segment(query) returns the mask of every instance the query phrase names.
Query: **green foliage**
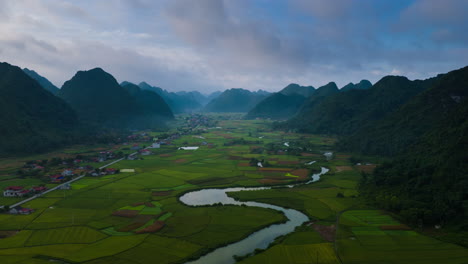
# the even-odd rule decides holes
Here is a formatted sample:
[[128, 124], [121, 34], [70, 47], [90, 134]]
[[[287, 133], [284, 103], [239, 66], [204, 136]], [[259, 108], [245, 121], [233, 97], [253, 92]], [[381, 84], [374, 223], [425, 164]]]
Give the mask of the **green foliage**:
[[23, 72], [20, 68], [4, 63], [0, 63], [0, 122], [2, 125], [0, 127], [0, 155], [9, 154], [30, 153], [48, 150], [62, 145], [72, 143], [78, 123], [77, 117], [75, 113], [64, 101], [45, 90], [34, 80]]
[[[466, 224], [468, 217], [468, 181], [466, 177], [468, 170], [466, 150], [468, 149], [468, 68], [452, 72], [444, 76], [430, 89], [401, 109], [397, 116], [407, 115], [408, 119], [417, 122], [410, 128], [401, 127], [402, 141], [412, 138], [414, 142], [405, 152], [392, 161], [380, 165], [371, 176], [365, 176], [361, 183], [361, 192], [383, 208], [397, 212], [409, 223], [415, 225], [429, 225], [450, 223], [462, 221]], [[460, 100], [454, 100], [452, 96], [459, 96]], [[393, 125], [398, 127], [406, 122]]]
[[47, 79], [39, 74], [33, 70], [30, 70], [26, 68], [24, 68], [23, 71], [29, 76], [38, 82], [44, 89], [49, 91], [50, 92], [55, 95], [58, 93], [59, 89]]
[[[99, 68], [97, 68], [87, 71], [80, 71], [70, 80], [64, 84], [58, 95], [70, 104], [82, 121], [98, 126], [103, 126], [117, 128], [146, 128], [161, 125], [162, 122], [173, 117], [171, 112], [160, 97], [154, 93], [143, 92], [139, 90], [135, 91], [130, 89], [134, 96], [127, 90], [119, 85], [113, 76]], [[151, 99], [156, 99], [152, 104]]]
[[128, 83], [123, 86], [130, 94], [130, 95], [134, 97], [137, 103], [142, 110], [142, 112], [149, 116], [154, 115], [152, 116], [158, 117], [163, 120], [168, 119], [173, 119], [174, 117], [172, 112], [170, 108], [161, 96], [155, 92], [148, 90], [143, 90], [135, 84]]
[[275, 93], [259, 102], [254, 108], [249, 111], [245, 118], [248, 119], [261, 118], [284, 119], [288, 118], [294, 115], [300, 108], [302, 104], [307, 98], [297, 94], [285, 95], [281, 93]]
[[[156, 93], [161, 96], [164, 100], [170, 107], [174, 113], [180, 113], [189, 112], [200, 109], [202, 106], [208, 99], [201, 94], [197, 91], [187, 92], [176, 92], [178, 93], [169, 92], [159, 87], [151, 86], [145, 82], [141, 82], [138, 86], [142, 89], [146, 91], [151, 91]], [[124, 85], [129, 84], [127, 81], [121, 84]]]
[[382, 79], [369, 89], [364, 90], [336, 91], [330, 95], [317, 98], [310, 98], [301, 110], [296, 117], [284, 124], [285, 128], [290, 128], [305, 132], [324, 134], [348, 135], [353, 133], [370, 122], [383, 118], [394, 111], [400, 106], [425, 89], [432, 80], [422, 81], [409, 81], [406, 77], [388, 76]]
[[224, 91], [221, 95], [211, 101], [204, 107], [203, 111], [208, 112], [247, 112], [255, 106], [255, 105], [266, 97], [266, 94], [261, 92], [253, 92], [243, 89], [238, 88], [235, 88]]

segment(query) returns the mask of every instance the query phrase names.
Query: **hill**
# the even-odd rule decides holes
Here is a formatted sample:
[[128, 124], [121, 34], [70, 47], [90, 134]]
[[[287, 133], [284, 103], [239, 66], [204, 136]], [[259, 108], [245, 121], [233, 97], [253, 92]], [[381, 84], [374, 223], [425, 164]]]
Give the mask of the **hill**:
[[430, 130], [450, 117], [450, 112], [453, 108], [458, 106], [457, 100], [460, 100], [466, 96], [468, 91], [466, 84], [466, 79], [468, 75], [468, 67], [444, 75], [440, 75], [434, 78], [429, 79], [420, 83], [430, 87], [430, 88], [410, 100], [386, 118], [362, 127], [353, 134], [348, 137], [342, 139], [338, 147], [344, 150], [351, 150], [356, 152], [389, 156], [393, 156], [403, 151], [410, 145], [417, 141], [421, 135]]
[[301, 86], [297, 84], [291, 83], [293, 84], [290, 84], [284, 88], [278, 93], [280, 93], [284, 95], [291, 95], [295, 94], [300, 95], [306, 98], [310, 96], [315, 92], [315, 88], [312, 86]]
[[203, 111], [208, 112], [247, 112], [255, 106], [260, 101], [268, 96], [268, 93], [264, 91], [252, 92], [251, 91], [239, 88], [233, 88], [225, 91], [220, 95], [216, 98], [209, 102], [203, 109]]
[[152, 91], [147, 90], [143, 90], [138, 86], [134, 84], [128, 83], [122, 86], [125, 88], [136, 101], [138, 105], [142, 111], [144, 116], [156, 120], [160, 120], [164, 121], [169, 120], [175, 118], [170, 108], [161, 96], [156, 93]]
[[286, 122], [278, 124], [276, 127], [286, 129], [294, 129], [302, 131], [307, 131], [308, 123], [311, 116], [314, 112], [315, 107], [324, 100], [329, 97], [335, 94], [339, 93], [339, 89], [334, 82], [331, 82], [326, 85], [319, 87], [311, 96], [306, 99], [300, 109], [297, 113], [295, 117], [292, 118]]
[[[65, 82], [58, 95], [71, 105], [71, 106], [77, 113], [80, 119], [89, 124], [96, 125], [100, 127], [107, 127], [120, 129], [135, 128], [145, 128], [163, 120], [145, 120], [147, 116], [144, 107], [140, 107], [136, 98], [132, 97], [129, 92], [118, 84], [114, 77], [100, 68], [96, 68], [88, 71], [78, 71], [71, 80]], [[160, 115], [170, 118], [165, 112]]]
[[372, 87], [372, 83], [370, 81], [366, 80], [361, 80], [358, 84], [350, 83], [346, 85], [340, 89], [341, 91], [358, 90], [366, 90]]
[[48, 150], [61, 145], [69, 143], [71, 139], [71, 135], [78, 124], [78, 120], [76, 114], [66, 102], [47, 91], [35, 80], [30, 77], [18, 67], [5, 63], [0, 63], [0, 122], [2, 125], [0, 127], [0, 154], [6, 154], [10, 155], [15, 154], [31, 153]]
[[[409, 222], [415, 225], [444, 225], [448, 223], [457, 223], [464, 231], [468, 225], [468, 179], [468, 157], [466, 153], [468, 146], [468, 66], [437, 78], [430, 88], [414, 98], [389, 117], [364, 131], [359, 131], [357, 135], [342, 143], [346, 144], [365, 136], [370, 138], [357, 141], [349, 148], [354, 148], [362, 144], [379, 143], [379, 148], [370, 148], [369, 153], [379, 152], [387, 147], [400, 153], [397, 158], [378, 167], [373, 174], [363, 178], [361, 185], [361, 192], [383, 208], [397, 212]], [[457, 241], [462, 244], [468, 245], [468, 241]], [[363, 149], [367, 154], [368, 148]], [[394, 143], [397, 147], [393, 148]]]
[[305, 97], [297, 94], [285, 95], [282, 93], [274, 93], [261, 101], [253, 108], [249, 111], [245, 117], [245, 119], [263, 118], [280, 119], [286, 119], [294, 115], [300, 108], [306, 99]]
[[289, 127], [304, 132], [341, 135], [350, 135], [360, 128], [367, 125], [371, 122], [381, 119], [392, 113], [402, 105], [415, 96], [427, 88], [433, 80], [429, 79], [424, 81], [417, 80], [412, 82], [405, 77], [397, 76], [386, 76], [379, 81], [370, 88], [366, 90], [352, 90], [337, 92], [321, 100], [310, 103], [299, 112], [297, 116], [288, 123]]
[[53, 84], [50, 81], [33, 70], [29, 70], [28, 68], [24, 68], [23, 71], [29, 76], [38, 82], [42, 87], [50, 92], [55, 95], [59, 92], [59, 88], [57, 87]]
[[141, 89], [155, 92], [160, 95], [169, 106], [174, 113], [180, 113], [189, 112], [200, 109], [202, 105], [198, 100], [198, 92], [183, 92], [179, 93], [169, 92], [159, 87], [152, 86], [145, 82], [142, 82], [138, 85]]

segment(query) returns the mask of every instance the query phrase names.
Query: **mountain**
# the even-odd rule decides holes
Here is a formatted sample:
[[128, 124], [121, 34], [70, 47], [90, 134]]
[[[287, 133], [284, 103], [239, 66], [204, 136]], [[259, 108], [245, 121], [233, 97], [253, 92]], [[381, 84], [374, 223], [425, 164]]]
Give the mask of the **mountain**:
[[207, 103], [218, 97], [218, 96], [222, 94], [222, 92], [220, 91], [216, 91], [214, 92], [213, 92], [209, 94], [206, 96], [207, 100]]
[[286, 119], [291, 117], [295, 115], [302, 105], [307, 98], [315, 92], [315, 88], [311, 86], [301, 86], [297, 84], [290, 84], [277, 93], [273, 93], [258, 103], [255, 107], [251, 109], [245, 117], [247, 119], [261, 118], [282, 119]]
[[[134, 97], [124, 88], [119, 85], [114, 77], [100, 68], [96, 68], [88, 71], [78, 71], [71, 80], [65, 82], [58, 95], [66, 101], [77, 113], [80, 119], [89, 124], [121, 129], [132, 128], [145, 128], [153, 126], [162, 122], [164, 120], [155, 120], [150, 118], [145, 108], [139, 105], [138, 100]], [[172, 118], [170, 114], [162, 112], [161, 115], [165, 118]], [[154, 118], [154, 112], [150, 115]]]
[[190, 100], [197, 102], [202, 106], [206, 105], [210, 100], [208, 97], [197, 91], [181, 91], [174, 93], [182, 97], [186, 97], [191, 99]]
[[274, 93], [261, 101], [253, 108], [249, 111], [245, 117], [245, 119], [263, 118], [280, 119], [286, 119], [294, 115], [300, 108], [306, 98], [300, 95], [296, 94], [289, 95], [285, 95], [281, 93]]
[[361, 80], [358, 84], [350, 83], [346, 85], [340, 89], [341, 91], [358, 90], [366, 90], [372, 87], [372, 83], [370, 81], [366, 80]]
[[38, 82], [42, 87], [50, 92], [55, 95], [58, 93], [59, 89], [47, 79], [36, 72], [27, 68], [24, 68], [23, 71], [29, 76]]
[[139, 106], [143, 111], [144, 114], [153, 119], [160, 120], [169, 120], [175, 118], [170, 108], [161, 96], [156, 93], [152, 91], [147, 90], [143, 90], [138, 86], [134, 84], [130, 83], [125, 83], [122, 87], [127, 90], [130, 94], [136, 101]]
[[[412, 99], [393, 114], [376, 125], [359, 132], [354, 136], [342, 143], [347, 144], [357, 139], [349, 149], [357, 148], [368, 153], [383, 152], [388, 154], [399, 153], [396, 158], [378, 167], [373, 174], [363, 178], [361, 185], [361, 193], [381, 207], [398, 213], [409, 223], [416, 225], [444, 225], [450, 223], [455, 223], [465, 230], [468, 225], [468, 156], [466, 151], [468, 147], [468, 67], [437, 77], [428, 89]], [[375, 144], [379, 144], [378, 148], [368, 147], [360, 148], [360, 144]], [[387, 147], [392, 149], [391, 153], [384, 152]], [[467, 245], [467, 240], [457, 242]], [[370, 137], [362, 140], [361, 137]], [[392, 146], [397, 143], [396, 149]]]
[[409, 100], [427, 88], [433, 80], [429, 79], [424, 81], [417, 80], [411, 81], [405, 77], [397, 76], [386, 76], [379, 81], [370, 88], [366, 90], [356, 90], [342, 91], [317, 102], [310, 104], [302, 109], [295, 118], [289, 122], [289, 128], [293, 128], [303, 132], [326, 134], [345, 135], [353, 134], [357, 130], [367, 125], [371, 122], [381, 119], [392, 113]]
[[303, 131], [308, 131], [308, 125], [309, 120], [314, 113], [314, 111], [317, 105], [327, 98], [340, 92], [338, 88], [334, 82], [331, 82], [326, 85], [320, 87], [310, 96], [306, 99], [297, 113], [296, 116], [287, 121], [288, 122], [278, 124], [276, 128], [297, 129]]
[[349, 137], [343, 138], [339, 145], [341, 149], [370, 154], [375, 154], [389, 156], [393, 156], [402, 152], [409, 146], [416, 142], [421, 135], [434, 128], [434, 126], [441, 123], [446, 119], [450, 117], [450, 112], [459, 105], [457, 101], [461, 100], [467, 96], [468, 90], [466, 85], [468, 76], [468, 67], [432, 78], [425, 81], [430, 88], [416, 96], [403, 105], [396, 111], [386, 118], [379, 121], [362, 127]]
[[197, 98], [200, 95], [196, 94], [199, 92], [183, 92], [179, 93], [169, 92], [159, 87], [152, 86], [145, 82], [141, 82], [138, 86], [144, 90], [149, 90], [155, 92], [161, 96], [166, 102], [170, 107], [174, 113], [178, 113], [189, 112], [200, 109], [202, 105]]
[[301, 86], [297, 84], [291, 83], [280, 91], [279, 93], [283, 94], [284, 95], [291, 95], [295, 94], [300, 95], [306, 98], [310, 96], [315, 92], [315, 88], [312, 86]]
[[254, 92], [247, 90], [239, 88], [233, 88], [225, 91], [220, 95], [216, 98], [209, 102], [203, 109], [203, 111], [208, 112], [246, 112], [253, 108], [256, 104], [266, 97], [269, 93], [261, 90]]
[[5, 63], [0, 63], [0, 122], [2, 125], [0, 127], [0, 154], [17, 154], [31, 153], [48, 150], [58, 146], [66, 144], [70, 142], [74, 130], [78, 125], [78, 120], [76, 114], [66, 102], [47, 91], [35, 80], [28, 76], [21, 68]]

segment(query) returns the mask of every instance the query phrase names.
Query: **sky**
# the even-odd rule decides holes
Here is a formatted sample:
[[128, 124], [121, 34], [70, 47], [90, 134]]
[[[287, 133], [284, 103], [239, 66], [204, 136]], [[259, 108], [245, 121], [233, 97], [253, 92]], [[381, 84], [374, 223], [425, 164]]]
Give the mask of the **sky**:
[[54, 0], [0, 0], [0, 61], [35, 70], [59, 87], [78, 71], [100, 67], [111, 74], [119, 81], [146, 82], [170, 91], [195, 90], [206, 93], [235, 87], [256, 90], [278, 91], [290, 83], [318, 87], [334, 80], [340, 88], [350, 82], [356, 83], [365, 78], [374, 83], [386, 75], [403, 75], [411, 79], [424, 79], [468, 65], [468, 0], [209, 0], [84, 0], [76, 1]]

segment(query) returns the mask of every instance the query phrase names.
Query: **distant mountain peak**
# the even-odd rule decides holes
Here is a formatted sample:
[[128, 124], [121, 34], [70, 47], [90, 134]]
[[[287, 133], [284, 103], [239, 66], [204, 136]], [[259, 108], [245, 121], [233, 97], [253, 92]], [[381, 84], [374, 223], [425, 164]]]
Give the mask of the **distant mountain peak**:
[[24, 72], [30, 77], [37, 81], [40, 85], [43, 88], [55, 95], [58, 93], [59, 89], [58, 87], [57, 87], [47, 79], [44, 77], [38, 74], [36, 71], [28, 69], [29, 68], [24, 68], [23, 71]]
[[295, 94], [300, 95], [305, 97], [309, 97], [311, 95], [315, 92], [315, 88], [312, 86], [300, 86], [300, 85], [295, 83], [291, 83], [281, 90], [279, 93], [286, 95], [291, 95]]
[[264, 91], [260, 93], [261, 89], [257, 92], [253, 92], [246, 89], [240, 88], [232, 88], [225, 91], [217, 97], [208, 103], [203, 110], [207, 112], [247, 112], [255, 106], [259, 102], [265, 98], [269, 93]]
[[358, 90], [365, 90], [370, 88], [371, 86], [372, 88], [372, 84], [370, 81], [366, 80], [361, 80], [359, 83], [355, 84], [351, 82], [346, 85], [340, 89], [341, 91]]

